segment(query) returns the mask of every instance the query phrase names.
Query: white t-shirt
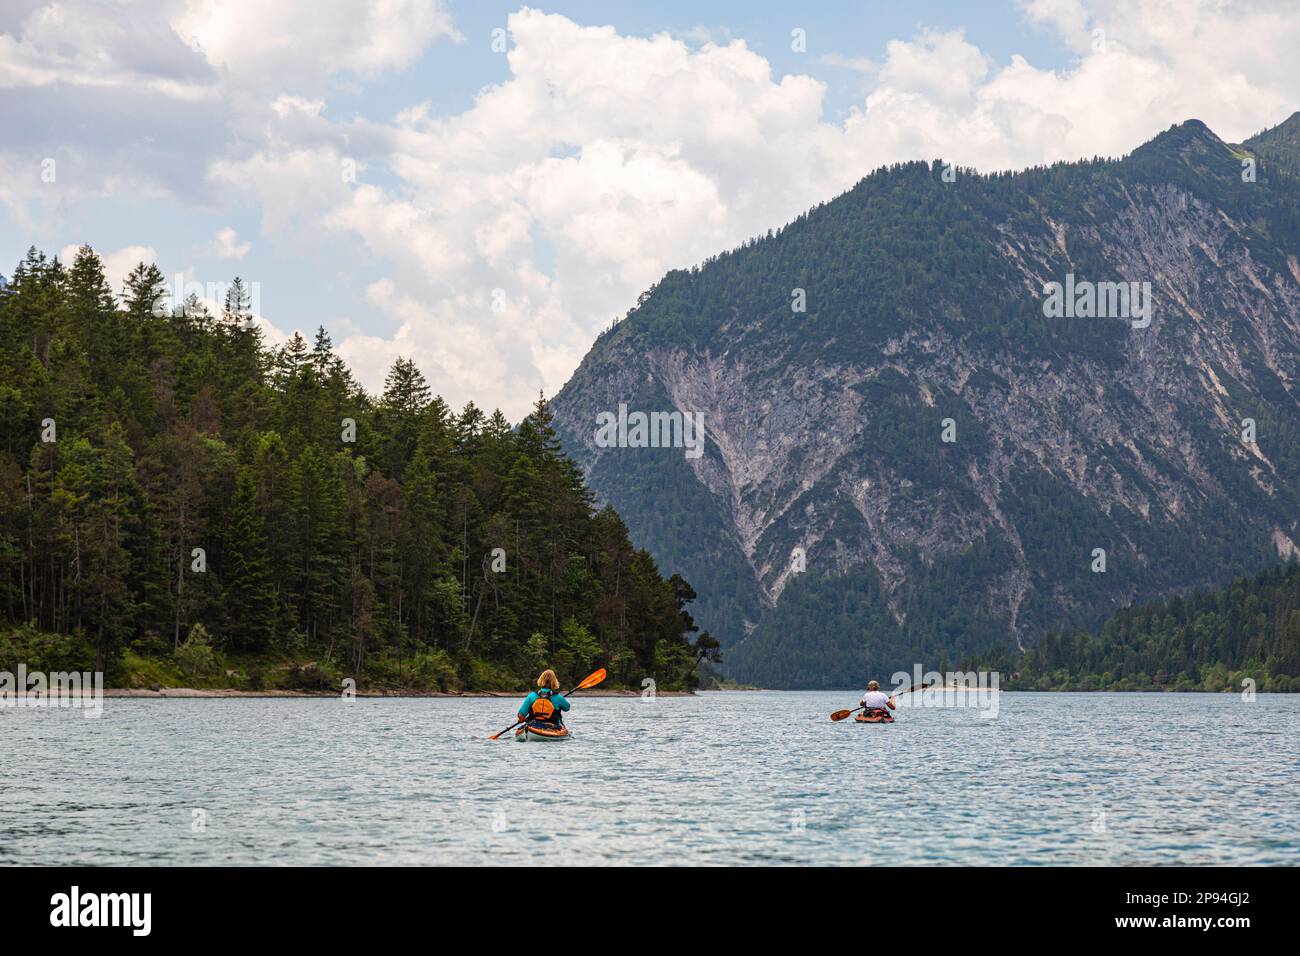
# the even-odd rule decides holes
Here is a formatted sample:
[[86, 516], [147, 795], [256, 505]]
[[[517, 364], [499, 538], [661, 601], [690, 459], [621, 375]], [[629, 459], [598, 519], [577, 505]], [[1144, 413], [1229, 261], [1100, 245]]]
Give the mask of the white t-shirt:
[[860, 701], [860, 705], [864, 706], [868, 709], [885, 709], [889, 700], [889, 696], [882, 691], [866, 691]]

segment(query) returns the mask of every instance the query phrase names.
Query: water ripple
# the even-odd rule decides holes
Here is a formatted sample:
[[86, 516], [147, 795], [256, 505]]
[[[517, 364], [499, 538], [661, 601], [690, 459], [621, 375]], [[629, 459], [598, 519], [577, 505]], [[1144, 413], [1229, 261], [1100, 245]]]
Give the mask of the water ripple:
[[1300, 697], [1262, 695], [1250, 704], [1228, 695], [1002, 695], [999, 718], [985, 721], [973, 711], [910, 706], [889, 727], [829, 723], [827, 713], [852, 702], [851, 694], [709, 693], [693, 699], [578, 699], [571, 720], [576, 737], [562, 744], [525, 746], [482, 739], [508, 722], [512, 702], [487, 699], [270, 700], [266, 699], [109, 700], [102, 720], [87, 720], [74, 711], [7, 711], [0, 741], [0, 859], [6, 864], [515, 864], [544, 851], [557, 862], [660, 865], [959, 864], [1295, 864], [1300, 861]]

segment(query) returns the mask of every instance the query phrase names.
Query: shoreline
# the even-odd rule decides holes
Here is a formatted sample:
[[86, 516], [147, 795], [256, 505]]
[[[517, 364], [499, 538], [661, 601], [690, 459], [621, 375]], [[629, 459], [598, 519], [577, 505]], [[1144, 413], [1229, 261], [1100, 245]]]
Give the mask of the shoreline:
[[[205, 698], [316, 698], [338, 699], [344, 696], [338, 691], [272, 690], [249, 691], [232, 689], [162, 688], [156, 691], [148, 688], [107, 688], [102, 692], [105, 698], [136, 698], [149, 699], [172, 698], [182, 699]], [[356, 698], [521, 698], [525, 691], [496, 691], [448, 692], [407, 689], [372, 689], [355, 692]], [[582, 691], [584, 697], [641, 698], [641, 691], [608, 689], [602, 690], [591, 689]], [[692, 691], [657, 691], [655, 697], [695, 697]]]
[[[154, 690], [147, 688], [105, 688], [102, 693], [105, 698], [157, 699], [162, 698], [190, 699], [207, 698], [340, 698], [342, 692], [271, 689], [253, 691], [222, 688], [198, 688], [176, 687]], [[375, 688], [354, 693], [359, 698], [519, 698], [526, 692], [506, 690], [459, 692], [432, 691], [412, 689]], [[1054, 688], [1046, 690], [1034, 690], [1026, 688], [968, 688], [972, 693], [1016, 693], [1093, 694], [1174, 693], [1229, 694], [1238, 692], [1231, 688], [1220, 691], [1198, 689], [1182, 690], [1141, 688], [1096, 690]], [[656, 697], [695, 697], [703, 693], [752, 693], [767, 690], [760, 688], [712, 688], [702, 691], [656, 691]], [[641, 691], [629, 689], [593, 689], [581, 691], [585, 698], [639, 698]], [[805, 690], [783, 692], [802, 693], [843, 693], [850, 696], [861, 692], [852, 688], [839, 691]], [[1271, 691], [1255, 691], [1259, 694], [1287, 696], [1287, 692]], [[962, 690], [958, 687], [946, 687], [945, 691]]]

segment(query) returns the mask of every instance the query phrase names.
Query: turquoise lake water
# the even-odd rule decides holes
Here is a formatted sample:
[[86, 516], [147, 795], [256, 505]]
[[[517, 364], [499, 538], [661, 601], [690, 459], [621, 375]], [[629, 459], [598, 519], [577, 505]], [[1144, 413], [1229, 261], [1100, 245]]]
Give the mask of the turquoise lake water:
[[656, 700], [574, 697], [572, 741], [540, 745], [483, 739], [511, 722], [513, 701], [498, 699], [109, 699], [98, 721], [71, 710], [0, 709], [0, 864], [523, 864], [542, 851], [558, 862], [612, 864], [1241, 864], [1300, 863], [1300, 695], [1114, 694], [1001, 694], [992, 719], [972, 707], [903, 706], [892, 726], [831, 723], [828, 713], [855, 704], [856, 693], [721, 692]]

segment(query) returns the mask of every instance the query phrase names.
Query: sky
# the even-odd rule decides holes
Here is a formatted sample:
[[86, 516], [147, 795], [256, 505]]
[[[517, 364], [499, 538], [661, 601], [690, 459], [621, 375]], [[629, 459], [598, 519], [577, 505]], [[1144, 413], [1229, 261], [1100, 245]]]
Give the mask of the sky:
[[986, 171], [1101, 155], [1120, 156], [1172, 124], [1198, 117], [1231, 143], [1280, 122], [1300, 108], [1300, 7], [1292, 0], [966, 0], [962, 2], [557, 2], [534, 8], [479, 0], [0, 0], [0, 274], [8, 274], [30, 245], [67, 259], [85, 242], [103, 257], [114, 289], [137, 261], [155, 261], [174, 289], [199, 288], [211, 299], [237, 274], [248, 284], [269, 343], [323, 325], [364, 386], [378, 392], [394, 359], [411, 357], [453, 407], [471, 401], [518, 420], [540, 391], [558, 392], [598, 334], [669, 270], [694, 265], [837, 195], [883, 163], [937, 158]]

